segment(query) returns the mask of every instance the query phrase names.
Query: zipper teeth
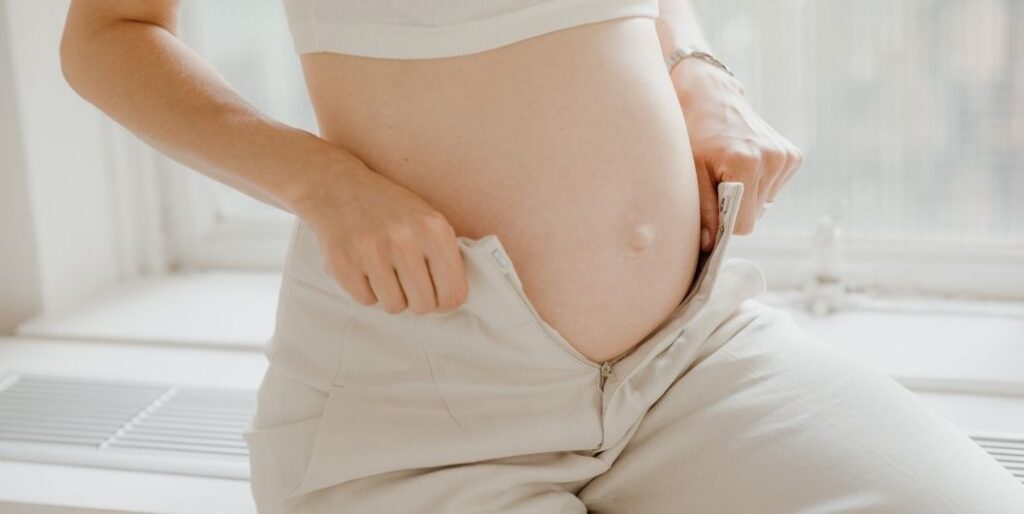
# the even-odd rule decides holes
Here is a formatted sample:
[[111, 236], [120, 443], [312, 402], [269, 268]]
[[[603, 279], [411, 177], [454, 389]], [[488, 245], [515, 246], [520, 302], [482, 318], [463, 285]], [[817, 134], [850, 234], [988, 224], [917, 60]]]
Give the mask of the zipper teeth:
[[[563, 350], [587, 366], [598, 370], [602, 389], [607, 379], [614, 373], [611, 365], [633, 353], [629, 351], [613, 359], [597, 363], [586, 358], [550, 330], [540, 321], [539, 314], [530, 304], [511, 276], [507, 269], [499, 270], [513, 288], [522, 305], [527, 309], [534, 324], [543, 330], [553, 342], [557, 343]], [[715, 264], [716, 258], [720, 252], [720, 241], [725, 240], [724, 233], [729, 220], [720, 220], [715, 245], [705, 262], [705, 264], [694, 280], [697, 286], [689, 292], [666, 320], [651, 332], [656, 332], [665, 326], [673, 318], [678, 315], [682, 307], [691, 297], [696, 295], [700, 285], [711, 266]], [[727, 216], [736, 216], [736, 208], [730, 209], [735, 201], [736, 196], [729, 190], [719, 199], [723, 203], [719, 211]]]
[[561, 340], [542, 323], [539, 319], [539, 314], [532, 307], [524, 297], [524, 293], [521, 292], [508, 272], [503, 271], [502, 273], [506, 279], [515, 291], [517, 296], [522, 304], [530, 313], [531, 320], [548, 335], [550, 339], [561, 347], [567, 353], [589, 367], [600, 370], [602, 365], [591, 361], [578, 354], [568, 343]]
[[[736, 196], [731, 192], [735, 189], [730, 189], [721, 198], [722, 203], [721, 213], [725, 215], [725, 219], [721, 219], [717, 230], [715, 246], [706, 258], [703, 266], [694, 279], [694, 286], [666, 319], [651, 332], [655, 333], [666, 326], [680, 314], [685, 305], [697, 295], [700, 287], [705, 285], [704, 281], [710, 270], [721, 259], [721, 242], [725, 241], [729, 234], [725, 234], [726, 228], [729, 224], [729, 218], [734, 218], [737, 214], [735, 207]], [[635, 350], [636, 346], [629, 351], [611, 360], [602, 362], [599, 369], [602, 390], [608, 378], [612, 376], [614, 371], [611, 365], [628, 356]]]
[[601, 364], [599, 371], [599, 389], [604, 390], [607, 384], [614, 371], [611, 364], [612, 361], [606, 361]]
[[[673, 310], [671, 314], [656, 327], [650, 331], [652, 335], [656, 333], [671, 323], [697, 294], [710, 268], [717, 262], [721, 247], [720, 242], [725, 240], [724, 231], [727, 220], [723, 220], [720, 224], [714, 248], [707, 256], [703, 265], [693, 280], [693, 285], [684, 298]], [[602, 364], [613, 364], [623, 359], [631, 354], [639, 345], [637, 345], [625, 353], [617, 357]], [[734, 197], [730, 195], [729, 197], [723, 197], [723, 201], [731, 201]], [[722, 209], [723, 213], [734, 213], [735, 210]], [[608, 375], [611, 375], [612, 371], [609, 367]]]

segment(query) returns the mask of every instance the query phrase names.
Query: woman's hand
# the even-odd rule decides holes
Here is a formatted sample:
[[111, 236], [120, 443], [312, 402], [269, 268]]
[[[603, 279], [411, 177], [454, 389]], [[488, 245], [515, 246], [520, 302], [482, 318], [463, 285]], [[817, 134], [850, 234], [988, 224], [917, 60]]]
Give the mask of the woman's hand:
[[709, 63], [693, 58], [687, 58], [674, 67], [671, 74], [683, 112], [695, 161], [699, 188], [702, 231], [701, 238], [701, 251], [711, 251], [714, 242], [713, 238], [718, 226], [718, 211], [717, 184], [723, 181], [739, 181], [744, 183], [744, 191], [734, 232], [742, 235], [751, 233], [765, 203], [773, 201], [781, 188], [786, 183], [802, 162], [802, 154], [793, 144], [780, 135], [755, 112], [744, 98], [742, 87], [733, 77]]
[[392, 314], [402, 312], [408, 305], [417, 315], [435, 311], [446, 312], [465, 302], [468, 289], [456, 235], [446, 218], [416, 194], [364, 166], [353, 173], [330, 175], [310, 189], [295, 206], [295, 212], [315, 233], [324, 261], [325, 270], [357, 301], [365, 305], [381, 302], [385, 311]]

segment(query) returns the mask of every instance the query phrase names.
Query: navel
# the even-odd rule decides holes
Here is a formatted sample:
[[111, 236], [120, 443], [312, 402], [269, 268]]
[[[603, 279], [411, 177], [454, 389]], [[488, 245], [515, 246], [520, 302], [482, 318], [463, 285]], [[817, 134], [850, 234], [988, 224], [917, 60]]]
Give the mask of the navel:
[[633, 228], [628, 245], [628, 248], [631, 253], [644, 253], [651, 247], [655, 237], [655, 227], [651, 224], [639, 224]]

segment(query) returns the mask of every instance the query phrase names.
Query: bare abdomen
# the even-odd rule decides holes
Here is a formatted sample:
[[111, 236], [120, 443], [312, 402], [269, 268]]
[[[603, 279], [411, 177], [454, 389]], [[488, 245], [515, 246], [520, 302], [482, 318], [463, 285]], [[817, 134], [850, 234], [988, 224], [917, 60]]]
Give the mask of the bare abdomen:
[[591, 24], [551, 33], [487, 52], [453, 58], [422, 60], [385, 60], [324, 53], [303, 55], [302, 62], [323, 137], [356, 154], [371, 168], [419, 194], [449, 219], [457, 234], [475, 238], [494, 233], [500, 236], [538, 313], [582, 353], [596, 362], [614, 357], [634, 346], [680, 302], [692, 279], [698, 251], [699, 213], [694, 165], [681, 112], [663, 63], [652, 19], [628, 18]]

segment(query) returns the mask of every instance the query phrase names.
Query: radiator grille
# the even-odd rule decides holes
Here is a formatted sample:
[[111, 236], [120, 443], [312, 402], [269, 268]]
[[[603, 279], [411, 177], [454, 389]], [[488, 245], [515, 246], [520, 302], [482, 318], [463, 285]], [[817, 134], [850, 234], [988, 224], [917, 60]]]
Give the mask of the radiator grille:
[[[0, 381], [0, 458], [47, 463], [91, 466], [243, 479], [248, 479], [248, 452], [241, 434], [255, 408], [255, 391], [195, 388], [181, 386], [30, 375], [10, 375]], [[969, 436], [1024, 484], [1024, 436], [974, 433]]]
[[248, 452], [241, 434], [255, 409], [255, 392], [250, 390], [211, 389], [146, 383], [123, 382], [30, 375], [10, 375], [0, 383], [0, 458], [37, 462], [104, 467], [244, 479], [248, 479]]
[[972, 439], [976, 442], [1008, 470], [1020, 481], [1024, 484], [1024, 434], [1019, 436], [978, 434], [970, 434]]

